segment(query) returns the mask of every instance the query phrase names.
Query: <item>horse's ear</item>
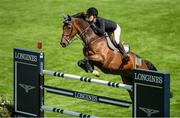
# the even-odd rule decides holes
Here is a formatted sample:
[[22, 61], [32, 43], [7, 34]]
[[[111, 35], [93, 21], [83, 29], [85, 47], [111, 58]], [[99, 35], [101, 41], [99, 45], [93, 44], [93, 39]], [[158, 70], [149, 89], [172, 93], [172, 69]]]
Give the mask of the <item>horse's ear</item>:
[[64, 23], [68, 21], [68, 19], [69, 21], [68, 16], [63, 15], [64, 21]]
[[69, 15], [65, 16], [63, 16], [64, 20], [63, 23], [65, 23], [70, 24], [71, 20], [71, 16]]
[[69, 21], [71, 21], [71, 16], [69, 15], [67, 15]]

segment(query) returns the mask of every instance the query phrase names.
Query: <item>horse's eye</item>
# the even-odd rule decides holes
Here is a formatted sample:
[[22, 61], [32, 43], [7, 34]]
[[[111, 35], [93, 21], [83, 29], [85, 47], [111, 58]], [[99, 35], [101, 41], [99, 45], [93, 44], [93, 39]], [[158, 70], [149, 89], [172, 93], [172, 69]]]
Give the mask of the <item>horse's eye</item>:
[[67, 26], [68, 29], [71, 29], [71, 26]]

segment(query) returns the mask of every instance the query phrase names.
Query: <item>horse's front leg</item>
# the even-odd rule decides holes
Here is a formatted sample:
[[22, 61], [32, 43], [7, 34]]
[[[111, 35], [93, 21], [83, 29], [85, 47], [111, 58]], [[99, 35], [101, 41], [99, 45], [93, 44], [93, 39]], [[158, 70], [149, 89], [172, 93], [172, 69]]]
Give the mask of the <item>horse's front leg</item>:
[[89, 52], [88, 54], [88, 50], [85, 46], [83, 49], [83, 53], [85, 57], [84, 59], [78, 61], [78, 66], [79, 66], [84, 70], [87, 72], [88, 72], [92, 73], [94, 70], [94, 66], [89, 62], [88, 57], [87, 59]]
[[89, 65], [92, 65], [93, 69], [93, 71], [91, 71], [92, 74], [98, 77], [100, 76], [100, 73], [96, 70], [95, 70], [93, 66], [94, 66], [95, 63], [102, 63], [104, 59], [103, 58], [101, 55], [97, 54], [92, 54], [94, 55], [90, 55], [86, 57], [89, 61], [87, 61], [91, 64]]
[[100, 55], [96, 54], [94, 55], [87, 56], [82, 60], [78, 61], [78, 66], [79, 66], [85, 70], [87, 72], [89, 72], [98, 77], [100, 76], [100, 73], [96, 70], [94, 68], [94, 63], [102, 61], [102, 59]]
[[94, 66], [90, 64], [88, 58], [85, 57], [84, 59], [78, 61], [78, 66], [82, 67], [81, 68], [87, 72], [91, 72], [92, 73], [94, 69]]

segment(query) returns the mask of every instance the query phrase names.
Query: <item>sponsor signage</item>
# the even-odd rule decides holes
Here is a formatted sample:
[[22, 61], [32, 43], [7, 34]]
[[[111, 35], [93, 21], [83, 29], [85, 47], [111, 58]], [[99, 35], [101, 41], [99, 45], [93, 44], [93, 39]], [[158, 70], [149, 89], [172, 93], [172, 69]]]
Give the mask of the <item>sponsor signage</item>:
[[139, 69], [135, 69], [133, 75], [134, 73], [134, 102], [134, 108], [133, 113], [134, 117], [168, 117], [170, 113], [169, 114], [170, 105], [169, 107], [170, 91], [170, 81], [169, 74], [167, 73], [162, 73], [154, 71], [148, 71]]
[[[14, 51], [14, 104], [15, 108], [14, 109], [16, 116], [25, 117], [43, 117], [44, 113], [41, 107], [44, 103], [44, 77], [41, 73], [41, 70], [44, 69], [44, 54], [40, 52], [30, 51], [22, 49], [17, 49], [17, 47]], [[132, 108], [133, 106], [133, 117], [170, 117], [170, 77], [169, 73], [162, 73], [155, 71], [144, 70], [138, 69], [133, 69], [133, 76], [134, 82], [133, 86], [134, 98]], [[131, 102], [107, 97], [90, 94], [76, 91], [68, 90], [52, 87], [45, 86], [45, 91], [53, 93], [63, 95], [71, 97], [90, 101], [97, 102], [114, 105], [126, 107], [130, 106]]]
[[75, 92], [75, 98], [83, 99], [91, 101], [97, 102], [98, 100], [97, 96], [89, 94], [82, 93], [80, 92]]
[[40, 75], [39, 76], [40, 70], [40, 61], [42, 65], [43, 59], [43, 54], [38, 52], [34, 52], [22, 49], [14, 49], [14, 103], [15, 107], [14, 109], [17, 116], [27, 117], [30, 116], [41, 116], [39, 115], [43, 112], [40, 111], [40, 107], [42, 103], [41, 96], [39, 96], [40, 93], [43, 94], [43, 92], [40, 88], [39, 85], [41, 85], [42, 81], [43, 80], [39, 79]]

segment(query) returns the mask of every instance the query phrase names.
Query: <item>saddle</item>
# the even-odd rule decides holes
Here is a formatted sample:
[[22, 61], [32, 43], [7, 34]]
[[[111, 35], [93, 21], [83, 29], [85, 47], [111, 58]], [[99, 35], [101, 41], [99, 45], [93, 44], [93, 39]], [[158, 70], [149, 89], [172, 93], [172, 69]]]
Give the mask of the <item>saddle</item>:
[[[116, 47], [112, 40], [112, 39], [109, 38], [111, 37], [107, 36], [106, 38], [108, 46], [111, 50], [115, 51], [119, 51]], [[124, 44], [123, 45], [123, 46], [126, 52], [129, 52], [129, 46]]]
[[113, 43], [109, 36], [106, 37], [107, 43], [109, 48], [114, 51], [118, 51], [118, 50]]

